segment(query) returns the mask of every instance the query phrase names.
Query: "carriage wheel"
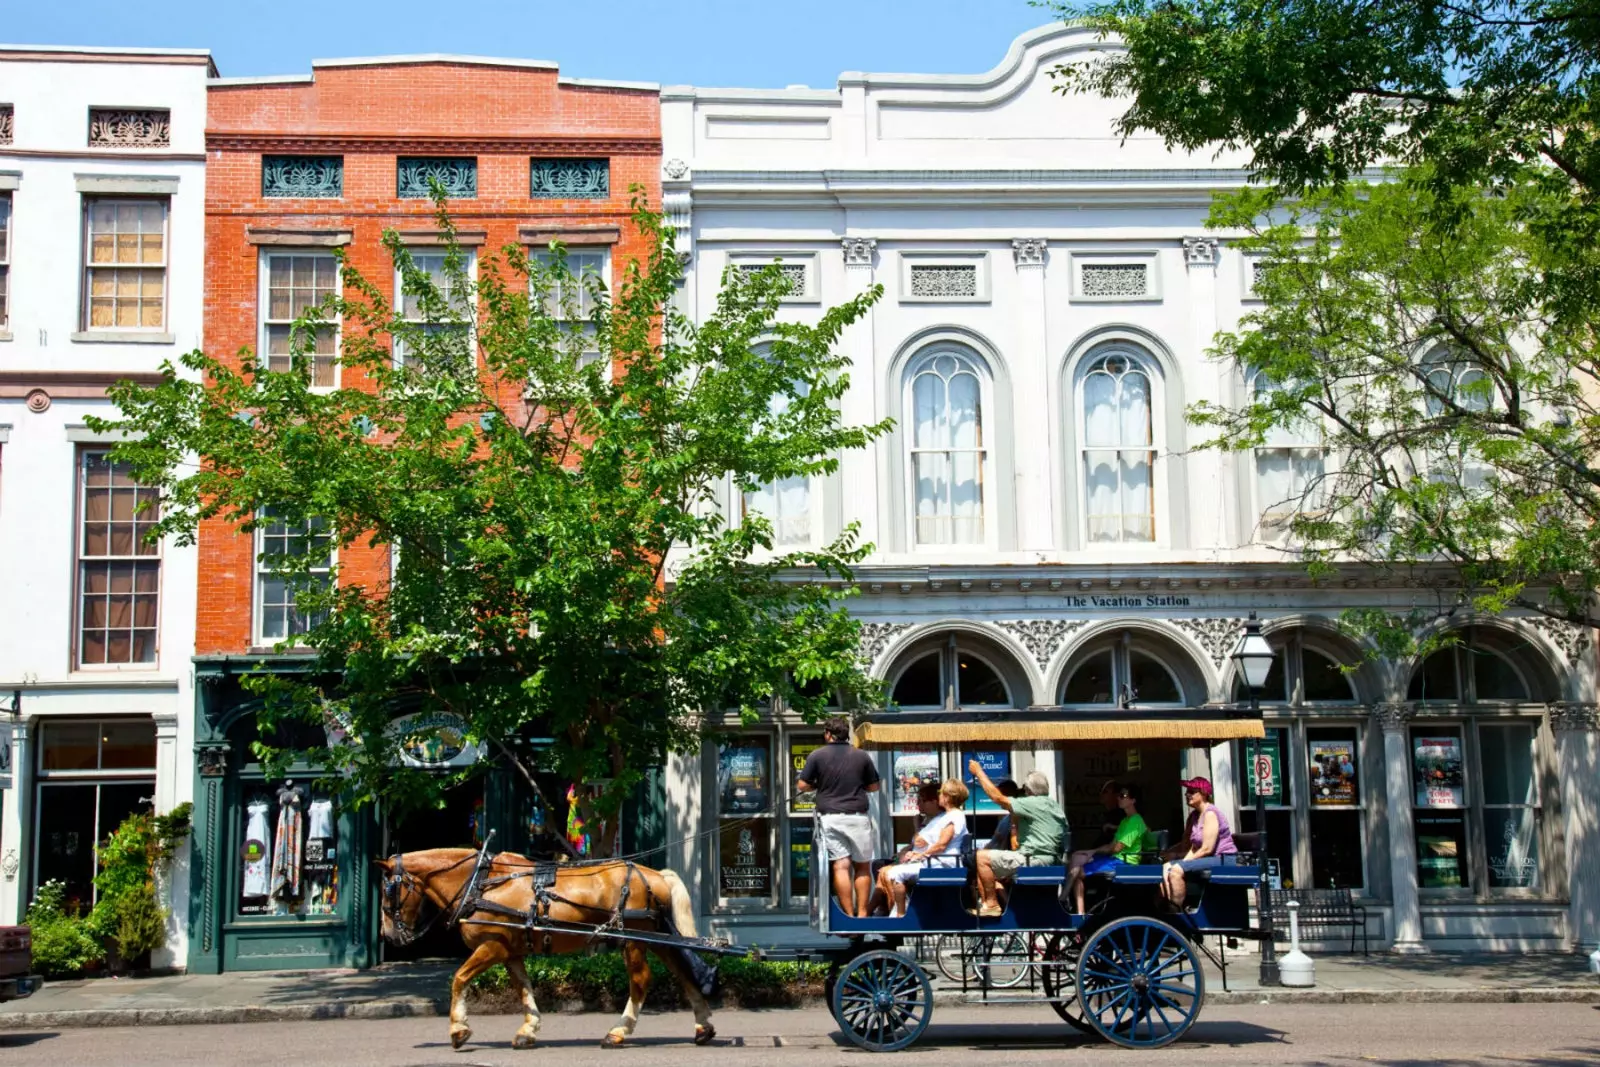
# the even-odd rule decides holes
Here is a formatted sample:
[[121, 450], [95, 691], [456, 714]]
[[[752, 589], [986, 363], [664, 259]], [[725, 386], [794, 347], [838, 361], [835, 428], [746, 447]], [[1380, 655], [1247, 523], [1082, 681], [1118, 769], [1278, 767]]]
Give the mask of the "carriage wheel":
[[1157, 1048], [1172, 1043], [1184, 1034], [1198, 1017], [1204, 997], [1204, 975], [1192, 944], [1172, 926], [1151, 918], [1125, 918], [1108, 924], [1093, 935], [1083, 949], [1077, 967], [1078, 997], [1087, 1022], [1104, 1038], [1129, 1048]]
[[851, 1042], [868, 1051], [889, 1052], [905, 1048], [921, 1036], [930, 1021], [932, 1009], [932, 988], [926, 972], [913, 960], [895, 951], [876, 950], [864, 954], [847, 963], [838, 976], [831, 1000], [832, 1013], [840, 1028]]
[[1077, 967], [1081, 945], [1071, 933], [1058, 933], [1051, 936], [1042, 955], [1043, 965], [1040, 969], [1042, 985], [1051, 1007], [1061, 1019], [1080, 1031], [1089, 1034], [1098, 1033], [1085, 1017], [1082, 1004], [1077, 995]]

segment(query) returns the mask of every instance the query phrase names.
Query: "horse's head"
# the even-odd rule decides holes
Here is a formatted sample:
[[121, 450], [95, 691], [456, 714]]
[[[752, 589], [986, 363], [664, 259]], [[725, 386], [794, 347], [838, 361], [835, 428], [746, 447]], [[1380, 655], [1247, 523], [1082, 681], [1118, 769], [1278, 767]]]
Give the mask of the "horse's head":
[[388, 943], [398, 946], [408, 945], [420, 935], [419, 918], [426, 898], [420, 878], [405, 868], [403, 855], [397, 854], [388, 858], [375, 861], [381, 880], [381, 935]]

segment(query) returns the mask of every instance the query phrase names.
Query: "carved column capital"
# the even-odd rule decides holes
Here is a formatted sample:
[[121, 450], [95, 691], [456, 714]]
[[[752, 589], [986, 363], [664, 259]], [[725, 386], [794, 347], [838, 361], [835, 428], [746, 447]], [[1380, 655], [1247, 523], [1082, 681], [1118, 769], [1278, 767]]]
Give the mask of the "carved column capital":
[[876, 239], [863, 237], [843, 237], [841, 241], [846, 266], [858, 266], [871, 267], [877, 244]]
[[1183, 247], [1187, 266], [1215, 266], [1218, 260], [1219, 243], [1217, 238], [1206, 236], [1183, 237]]
[[1403, 732], [1415, 716], [1415, 708], [1411, 703], [1375, 703], [1371, 708], [1373, 721], [1383, 731], [1396, 733]]
[[1600, 731], [1600, 707], [1593, 703], [1558, 701], [1547, 705], [1552, 729], [1556, 731], [1591, 732]]
[[1041, 237], [1013, 239], [1012, 243], [1016, 267], [1033, 266], [1043, 266], [1047, 247], [1047, 239]]
[[228, 746], [216, 744], [197, 746], [197, 765], [199, 773], [202, 777], [221, 777], [226, 771], [228, 752]]

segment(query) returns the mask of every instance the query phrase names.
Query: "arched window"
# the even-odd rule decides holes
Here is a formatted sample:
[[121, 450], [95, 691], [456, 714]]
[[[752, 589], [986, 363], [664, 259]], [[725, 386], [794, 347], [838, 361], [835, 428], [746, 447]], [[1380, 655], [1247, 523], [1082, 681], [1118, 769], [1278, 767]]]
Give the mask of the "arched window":
[[1009, 687], [1000, 669], [983, 656], [953, 638], [942, 647], [929, 650], [906, 665], [895, 678], [892, 691], [892, 704], [903, 709], [954, 709], [964, 707], [1015, 707]]
[[984, 432], [985, 378], [977, 362], [959, 351], [939, 350], [919, 358], [907, 370], [904, 403], [910, 426], [908, 466], [912, 484], [913, 539], [916, 545], [982, 545], [987, 538], [985, 484], [989, 459]]
[[[1275, 635], [1269, 639], [1277, 653], [1260, 696], [1264, 704], [1284, 704], [1353, 703], [1357, 698], [1350, 678], [1342, 668], [1339, 657], [1306, 644], [1298, 632], [1281, 637]], [[1247, 699], [1249, 694], [1236, 674], [1234, 681], [1233, 698], [1236, 703]]]
[[1407, 699], [1428, 702], [1448, 702], [1471, 703], [1494, 701], [1526, 702], [1530, 699], [1529, 688], [1521, 673], [1507, 658], [1492, 650], [1468, 641], [1441, 649], [1428, 656], [1412, 675]]
[[1154, 431], [1152, 374], [1145, 363], [1128, 352], [1117, 351], [1094, 360], [1080, 382], [1081, 417], [1080, 444], [1085, 490], [1086, 537], [1090, 543], [1123, 542], [1146, 543], [1155, 541]]
[[1119, 639], [1083, 654], [1068, 672], [1062, 691], [1061, 702], [1068, 705], [1100, 705], [1120, 707], [1185, 704], [1183, 690], [1174, 671], [1159, 657], [1135, 645], [1131, 634], [1124, 632]]
[[[1424, 358], [1421, 369], [1425, 380], [1424, 405], [1429, 418], [1447, 415], [1458, 409], [1474, 413], [1487, 411], [1493, 404], [1493, 382], [1481, 369], [1443, 349], [1436, 349]], [[1457, 483], [1463, 489], [1475, 491], [1483, 488], [1492, 469], [1475, 450], [1465, 443], [1430, 449], [1425, 459], [1430, 479], [1448, 484]]]
[[[1255, 450], [1257, 503], [1263, 535], [1276, 538], [1284, 533], [1296, 515], [1320, 510], [1324, 472], [1324, 446], [1320, 427], [1307, 418], [1286, 426], [1275, 426]], [[1256, 372], [1251, 379], [1252, 400], [1256, 403], [1270, 403], [1274, 394], [1283, 392], [1283, 386], [1263, 372]]]
[[[771, 482], [743, 495], [743, 514], [758, 513], [766, 517], [772, 527], [774, 545], [780, 547], [811, 545], [813, 538], [811, 477], [804, 475], [794, 475]], [[777, 393], [769, 403], [769, 410], [774, 418], [781, 417], [788, 409], [791, 399], [787, 394]], [[803, 383], [797, 383], [796, 392], [803, 398], [810, 389]]]

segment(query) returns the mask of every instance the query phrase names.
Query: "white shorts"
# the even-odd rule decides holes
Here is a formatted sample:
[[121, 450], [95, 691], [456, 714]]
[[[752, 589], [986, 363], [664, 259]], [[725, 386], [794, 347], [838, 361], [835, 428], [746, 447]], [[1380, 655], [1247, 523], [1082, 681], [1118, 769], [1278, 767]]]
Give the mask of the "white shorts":
[[869, 863], [873, 857], [875, 845], [875, 837], [870, 816], [866, 814], [826, 814], [821, 816], [821, 827], [825, 855], [829, 862], [846, 858], [855, 863]]
[[883, 869], [882, 874], [889, 881], [909, 884], [916, 882], [921, 870], [928, 865], [924, 862], [908, 862], [889, 866]]

